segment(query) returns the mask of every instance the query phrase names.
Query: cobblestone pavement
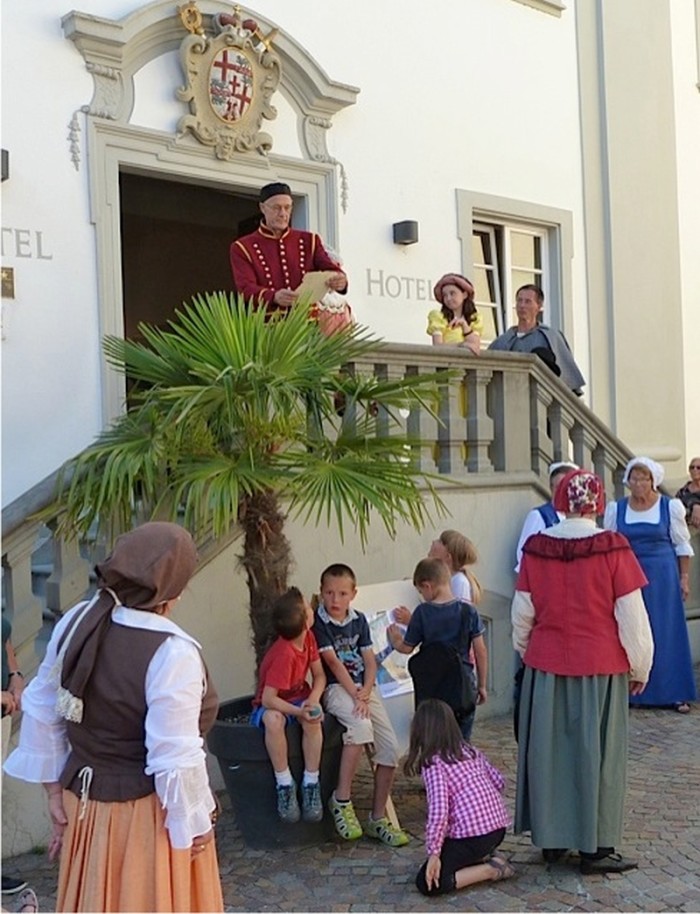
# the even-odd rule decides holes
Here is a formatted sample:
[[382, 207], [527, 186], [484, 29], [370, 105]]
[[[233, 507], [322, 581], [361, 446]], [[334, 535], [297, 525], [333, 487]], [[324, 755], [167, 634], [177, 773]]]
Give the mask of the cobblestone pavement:
[[[619, 850], [639, 861], [639, 869], [625, 874], [581, 877], [574, 853], [565, 862], [547, 867], [527, 837], [508, 835], [501, 849], [517, 867], [517, 876], [510, 880], [479, 885], [439, 899], [426, 899], [416, 892], [412, 880], [423, 858], [424, 797], [419, 779], [398, 776], [393, 795], [398, 815], [413, 839], [407, 847], [393, 850], [365, 837], [348, 845], [339, 839], [314, 848], [267, 851], [251, 850], [243, 846], [227, 800], [216, 832], [226, 911], [340, 912], [423, 911], [599, 911], [700, 912], [700, 705], [687, 716], [668, 710], [632, 710], [625, 838]], [[508, 776], [508, 806], [513, 807], [516, 750], [509, 716], [479, 722], [478, 713], [473, 739]], [[42, 911], [54, 910], [57, 870], [41, 854], [26, 854], [3, 861], [6, 874], [21, 874], [37, 891]], [[367, 816], [372, 783], [368, 769], [359, 771], [355, 802], [361, 819]]]

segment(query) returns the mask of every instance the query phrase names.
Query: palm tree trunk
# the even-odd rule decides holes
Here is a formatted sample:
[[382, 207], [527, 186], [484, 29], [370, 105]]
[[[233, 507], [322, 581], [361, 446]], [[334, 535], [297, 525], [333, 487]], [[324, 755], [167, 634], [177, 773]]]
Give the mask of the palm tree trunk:
[[292, 560], [290, 545], [283, 531], [286, 516], [282, 513], [277, 493], [266, 491], [247, 498], [242, 503], [239, 518], [244, 534], [244, 550], [241, 560], [246, 572], [250, 603], [249, 611], [252, 630], [252, 639], [256, 660], [256, 673], [263, 655], [273, 636], [271, 613], [275, 600], [288, 589], [288, 578]]

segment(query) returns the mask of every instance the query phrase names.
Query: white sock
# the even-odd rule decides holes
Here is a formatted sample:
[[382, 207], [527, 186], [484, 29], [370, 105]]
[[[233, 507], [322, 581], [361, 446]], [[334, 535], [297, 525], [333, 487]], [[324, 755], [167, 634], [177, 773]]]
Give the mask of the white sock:
[[303, 776], [303, 786], [318, 784], [319, 780], [319, 771], [311, 772], [305, 769]]
[[275, 777], [277, 786], [292, 786], [294, 782], [289, 768], [287, 768], [280, 772], [275, 771]]

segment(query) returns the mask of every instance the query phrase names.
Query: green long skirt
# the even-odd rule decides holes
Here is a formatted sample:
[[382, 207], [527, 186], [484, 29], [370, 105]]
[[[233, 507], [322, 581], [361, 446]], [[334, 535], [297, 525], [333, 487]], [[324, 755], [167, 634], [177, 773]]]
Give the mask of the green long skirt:
[[515, 823], [515, 832], [531, 831], [533, 845], [543, 848], [564, 848], [593, 853], [600, 847], [616, 847], [622, 838], [628, 738], [628, 678], [627, 674], [578, 677], [564, 677], [526, 667], [522, 687], [519, 717], [519, 744]]

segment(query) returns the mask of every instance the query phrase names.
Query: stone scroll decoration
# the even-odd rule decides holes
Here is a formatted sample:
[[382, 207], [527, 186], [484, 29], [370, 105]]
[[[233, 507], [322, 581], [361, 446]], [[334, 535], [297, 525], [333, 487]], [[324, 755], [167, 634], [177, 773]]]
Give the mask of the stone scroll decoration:
[[176, 91], [177, 99], [189, 103], [190, 113], [180, 119], [177, 130], [181, 136], [190, 131], [201, 144], [214, 147], [216, 158], [230, 161], [236, 154], [254, 152], [266, 155], [272, 147], [272, 137], [260, 129], [263, 118], [273, 120], [278, 113], [270, 101], [280, 82], [281, 70], [280, 59], [272, 47], [276, 29], [265, 36], [254, 19], [244, 17], [238, 4], [231, 13], [220, 13], [211, 17], [210, 33], [203, 27], [204, 19], [195, 2], [190, 2], [177, 8], [182, 22], [189, 33], [180, 45], [180, 59], [186, 83]]

